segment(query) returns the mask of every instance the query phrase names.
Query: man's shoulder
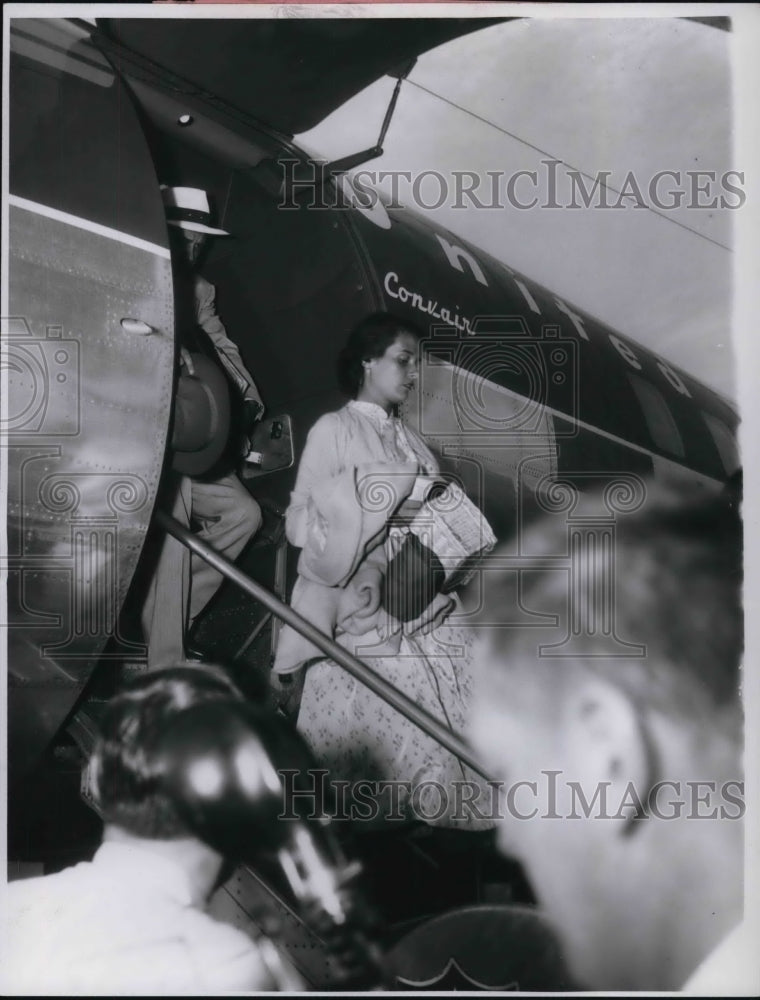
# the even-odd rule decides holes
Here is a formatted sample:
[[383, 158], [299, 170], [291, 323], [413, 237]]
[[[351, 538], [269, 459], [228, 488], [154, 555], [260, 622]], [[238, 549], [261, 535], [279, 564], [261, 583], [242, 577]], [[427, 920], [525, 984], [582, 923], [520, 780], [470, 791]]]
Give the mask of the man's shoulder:
[[48, 899], [57, 892], [66, 892], [73, 883], [87, 880], [92, 870], [92, 862], [84, 861], [58, 872], [14, 880], [7, 884], [4, 898], [9, 908], [16, 906], [25, 906], [35, 900]]
[[201, 967], [209, 970], [210, 985], [223, 989], [247, 989], [260, 987], [267, 978], [267, 971], [255, 941], [241, 930], [218, 919], [205, 911], [189, 909], [184, 914], [182, 935], [186, 944]]

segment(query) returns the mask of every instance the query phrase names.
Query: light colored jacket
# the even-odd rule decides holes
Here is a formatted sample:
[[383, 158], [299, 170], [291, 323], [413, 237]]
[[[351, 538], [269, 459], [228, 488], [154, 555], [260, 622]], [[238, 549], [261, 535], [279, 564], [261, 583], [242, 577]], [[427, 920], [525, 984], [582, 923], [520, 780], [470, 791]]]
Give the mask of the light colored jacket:
[[[413, 489], [419, 475], [429, 476], [439, 472], [436, 459], [420, 437], [394, 417], [386, 417], [377, 406], [351, 402], [339, 411], [322, 416], [309, 433], [286, 515], [286, 533], [291, 544], [302, 549], [298, 567], [299, 573], [290, 602], [293, 609], [329, 635], [351, 649], [350, 636], [362, 636], [361, 646], [377, 644], [375, 653], [396, 651], [401, 639], [400, 629], [390, 637], [384, 627], [387, 616], [380, 605], [382, 579], [387, 565], [387, 521]], [[281, 629], [274, 669], [282, 674], [298, 669], [304, 661], [323, 655], [314, 645], [288, 626]]]
[[263, 406], [263, 401], [252, 377], [244, 365], [238, 348], [228, 336], [225, 328], [216, 311], [215, 304], [215, 287], [197, 273], [194, 277], [196, 320], [212, 341], [221, 363], [240, 391], [244, 400], [255, 400]]

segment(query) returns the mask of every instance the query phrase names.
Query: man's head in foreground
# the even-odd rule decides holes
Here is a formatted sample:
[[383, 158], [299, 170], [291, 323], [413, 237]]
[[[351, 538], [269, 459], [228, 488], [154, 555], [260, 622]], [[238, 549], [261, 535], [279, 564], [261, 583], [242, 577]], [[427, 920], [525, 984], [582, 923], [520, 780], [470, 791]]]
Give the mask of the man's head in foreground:
[[[104, 840], [92, 858], [51, 874], [11, 882], [3, 899], [3, 987], [26, 995], [141, 994], [185, 995], [189, 991], [214, 996], [231, 991], [268, 990], [291, 979], [265, 957], [270, 948], [204, 911], [208, 897], [220, 879], [224, 855], [203, 840], [183, 821], [187, 803], [175, 793], [170, 779], [174, 764], [165, 742], [194, 712], [240, 705], [243, 697], [219, 669], [199, 664], [162, 669], [139, 676], [106, 705], [87, 778], [105, 821]], [[195, 777], [208, 788], [208, 768]]]
[[540, 902], [560, 934], [571, 968], [581, 985], [597, 989], [677, 989], [742, 917], [742, 719], [739, 692], [743, 631], [741, 604], [742, 529], [735, 505], [646, 484], [644, 503], [635, 512], [615, 514], [614, 527], [602, 495], [582, 498], [571, 512], [538, 523], [522, 536], [520, 550], [535, 568], [486, 572], [475, 659], [479, 670], [470, 727], [470, 739], [492, 775], [506, 786], [499, 835], [504, 852], [521, 860]]
[[141, 675], [110, 701], [101, 720], [100, 733], [90, 764], [89, 777], [105, 826], [105, 839], [140, 842], [154, 851], [162, 851], [181, 863], [190, 873], [198, 903], [211, 891], [222, 865], [222, 858], [194, 835], [183, 820], [161, 782], [162, 758], [159, 747], [167, 728], [184, 710], [209, 702], [242, 701], [242, 695], [219, 668], [194, 665], [172, 667]]

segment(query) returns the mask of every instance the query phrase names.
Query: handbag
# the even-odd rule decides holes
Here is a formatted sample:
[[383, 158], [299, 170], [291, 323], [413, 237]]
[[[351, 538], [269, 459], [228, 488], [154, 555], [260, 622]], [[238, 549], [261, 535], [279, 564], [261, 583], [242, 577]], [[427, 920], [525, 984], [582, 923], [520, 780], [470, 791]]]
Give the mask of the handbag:
[[477, 561], [494, 547], [496, 539], [490, 526], [479, 508], [471, 501], [458, 483], [429, 478], [421, 506], [408, 526], [401, 546], [389, 561], [382, 588], [382, 603], [385, 610], [400, 622], [405, 623], [419, 618], [438, 593], [447, 593], [467, 583], [477, 569]]

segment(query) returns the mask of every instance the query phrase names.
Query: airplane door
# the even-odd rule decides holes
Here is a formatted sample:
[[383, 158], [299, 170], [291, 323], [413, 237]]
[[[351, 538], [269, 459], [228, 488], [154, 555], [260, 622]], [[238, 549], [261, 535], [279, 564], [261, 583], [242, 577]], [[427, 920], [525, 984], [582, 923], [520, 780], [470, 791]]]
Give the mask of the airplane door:
[[9, 768], [12, 780], [29, 770], [70, 712], [100, 657], [130, 653], [116, 633], [118, 615], [140, 554], [157, 493], [170, 421], [174, 366], [174, 323], [171, 269], [161, 197], [150, 154], [127, 88], [88, 37], [88, 26], [58, 18], [11, 20], [9, 98], [8, 272], [3, 303], [7, 408], [3, 418], [7, 465], [7, 588]]

